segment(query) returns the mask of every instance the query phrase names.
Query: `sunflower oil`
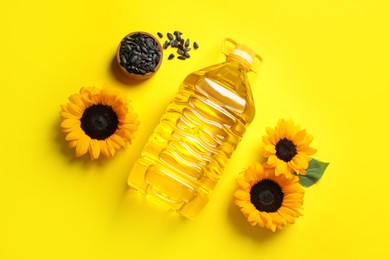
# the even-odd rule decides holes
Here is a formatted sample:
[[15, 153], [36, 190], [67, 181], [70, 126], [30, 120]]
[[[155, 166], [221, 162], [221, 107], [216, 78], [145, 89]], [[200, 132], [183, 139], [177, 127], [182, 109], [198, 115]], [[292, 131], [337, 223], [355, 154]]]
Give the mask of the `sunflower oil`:
[[[242, 138], [248, 126], [255, 117], [255, 107], [247, 75], [251, 68], [254, 58], [262, 59], [249, 48], [230, 39], [225, 39], [224, 50], [226, 61], [189, 74], [182, 83], [177, 94], [168, 106], [159, 123], [150, 137], [140, 157], [136, 162], [129, 175], [128, 182], [129, 186], [139, 191], [154, 200], [173, 209], [186, 217], [193, 218], [203, 209], [209, 200], [209, 196], [222, 174], [224, 167]], [[229, 54], [225, 50], [226, 43], [232, 43], [235, 47]]]

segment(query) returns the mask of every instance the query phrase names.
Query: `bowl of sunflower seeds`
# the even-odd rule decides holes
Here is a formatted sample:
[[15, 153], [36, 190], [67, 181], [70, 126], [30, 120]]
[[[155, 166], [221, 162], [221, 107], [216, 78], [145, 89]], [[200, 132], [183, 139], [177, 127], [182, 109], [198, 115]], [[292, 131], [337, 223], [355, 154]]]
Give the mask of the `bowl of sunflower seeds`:
[[116, 54], [116, 59], [119, 66], [126, 76], [132, 79], [140, 80], [147, 79], [154, 75], [160, 67], [162, 61], [163, 51], [161, 44], [154, 36], [149, 33], [140, 31], [136, 31], [128, 34], [123, 38], [118, 46]]

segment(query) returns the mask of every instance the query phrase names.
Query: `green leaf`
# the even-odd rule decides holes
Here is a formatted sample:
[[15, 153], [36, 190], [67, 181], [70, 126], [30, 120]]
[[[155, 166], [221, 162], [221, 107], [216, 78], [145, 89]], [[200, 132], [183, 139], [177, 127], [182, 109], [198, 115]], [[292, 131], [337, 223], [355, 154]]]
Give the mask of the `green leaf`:
[[322, 162], [313, 158], [309, 163], [309, 165], [306, 171], [306, 175], [298, 175], [300, 179], [300, 183], [302, 186], [309, 187], [316, 183], [322, 176], [327, 167], [328, 167], [329, 163]]

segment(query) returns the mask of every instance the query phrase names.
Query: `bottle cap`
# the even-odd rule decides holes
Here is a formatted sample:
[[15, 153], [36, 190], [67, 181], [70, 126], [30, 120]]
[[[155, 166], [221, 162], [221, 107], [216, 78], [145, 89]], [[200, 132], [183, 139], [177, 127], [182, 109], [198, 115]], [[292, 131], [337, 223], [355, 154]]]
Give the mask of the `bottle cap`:
[[[253, 66], [255, 58], [261, 63], [262, 59], [260, 55], [256, 54], [256, 52], [252, 50], [252, 49], [245, 45], [236, 43], [235, 41], [229, 38], [226, 38], [223, 43], [223, 48], [222, 52], [227, 56], [226, 60], [228, 61], [233, 60], [240, 62], [244, 67], [247, 71], [254, 71]], [[226, 43], [230, 43], [234, 45], [234, 47], [231, 51], [227, 51]]]

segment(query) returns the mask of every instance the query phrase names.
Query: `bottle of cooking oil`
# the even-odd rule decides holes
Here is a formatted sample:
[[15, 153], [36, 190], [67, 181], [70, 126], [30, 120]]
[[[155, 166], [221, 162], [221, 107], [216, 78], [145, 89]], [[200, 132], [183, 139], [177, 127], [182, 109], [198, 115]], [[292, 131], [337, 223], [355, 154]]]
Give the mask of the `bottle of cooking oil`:
[[[223, 51], [226, 56], [226, 61], [222, 63], [199, 70], [188, 75], [181, 84], [178, 92], [167, 108], [159, 123], [145, 146], [140, 159], [134, 165], [129, 175], [128, 184], [142, 193], [161, 204], [168, 206], [186, 217], [193, 218], [204, 208], [208, 201], [210, 193], [214, 188], [218, 181], [228, 160], [236, 148], [255, 115], [255, 108], [247, 73], [252, 70], [252, 63], [256, 57], [260, 62], [262, 58], [245, 45], [239, 44], [228, 38], [224, 40]], [[227, 44], [235, 46], [229, 53], [226, 49]]]

